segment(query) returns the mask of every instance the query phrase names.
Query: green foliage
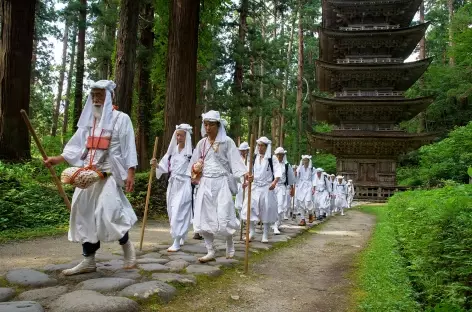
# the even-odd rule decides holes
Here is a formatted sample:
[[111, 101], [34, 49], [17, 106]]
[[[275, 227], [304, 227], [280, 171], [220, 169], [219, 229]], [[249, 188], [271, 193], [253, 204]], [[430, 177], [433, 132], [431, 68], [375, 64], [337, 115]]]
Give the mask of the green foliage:
[[318, 168], [323, 168], [326, 172], [336, 174], [336, 158], [334, 155], [325, 153], [316, 153], [316, 154], [313, 159], [313, 166], [315, 166]]
[[401, 168], [397, 171], [400, 185], [412, 185], [435, 186], [443, 184], [443, 180], [453, 180], [459, 182], [468, 183], [468, 177], [467, 171], [472, 163], [472, 122], [463, 127], [458, 127], [453, 131], [449, 133], [448, 137], [442, 140], [437, 143], [425, 146], [420, 149], [418, 155], [418, 167], [413, 167]]
[[418, 300], [426, 311], [469, 311], [472, 307], [472, 286], [471, 282], [472, 272], [472, 212], [472, 185], [461, 185], [426, 191], [411, 191], [397, 194], [390, 199], [388, 206], [389, 211], [388, 218], [394, 225], [397, 238], [402, 247], [401, 252], [408, 264], [409, 276], [418, 295]]
[[472, 177], [472, 167], [469, 167], [467, 172], [468, 172], [469, 177]]
[[[167, 215], [166, 200], [166, 192], [167, 184], [165, 179], [156, 180], [155, 177], [152, 183], [150, 202], [148, 216], [155, 217]], [[145, 208], [145, 204], [149, 177], [149, 173], [137, 173], [135, 177], [135, 189], [134, 193], [126, 194], [138, 217], [139, 218], [143, 217]]]
[[375, 214], [377, 223], [371, 239], [368, 246], [362, 253], [359, 258], [356, 273], [356, 287], [353, 293], [357, 309], [364, 312], [391, 311], [403, 311], [407, 312], [420, 311], [419, 306], [415, 300], [415, 294], [412, 286], [409, 280], [406, 262], [400, 252], [400, 246], [395, 237], [395, 228], [388, 216], [388, 210], [386, 206], [366, 206], [361, 208], [363, 211]]

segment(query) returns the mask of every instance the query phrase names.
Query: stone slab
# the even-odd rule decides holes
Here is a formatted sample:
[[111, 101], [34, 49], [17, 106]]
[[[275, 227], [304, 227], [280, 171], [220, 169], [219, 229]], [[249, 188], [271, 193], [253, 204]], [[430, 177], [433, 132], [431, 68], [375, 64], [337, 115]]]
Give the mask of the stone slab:
[[137, 264], [145, 264], [152, 263], [165, 264], [170, 261], [168, 259], [164, 259], [148, 258], [139, 258], [141, 259], [137, 259]]
[[97, 292], [88, 290], [79, 290], [64, 295], [60, 297], [51, 304], [49, 312], [124, 312], [139, 312], [139, 304], [129, 298], [105, 296]]
[[97, 263], [97, 270], [100, 271], [108, 272], [112, 271], [113, 272], [122, 269], [124, 265], [124, 262], [121, 260], [112, 260], [105, 262]]
[[172, 252], [168, 252], [166, 248], [165, 250], [161, 250], [159, 253], [164, 256], [177, 255], [188, 255], [188, 254], [182, 251]]
[[[145, 252], [144, 251], [140, 251], [135, 245], [135, 252], [136, 256], [141, 256], [145, 254]], [[119, 251], [114, 253], [114, 254], [122, 256], [124, 255], [123, 250], [121, 250]]]
[[38, 287], [53, 286], [58, 283], [56, 279], [51, 278], [47, 275], [41, 272], [35, 270], [29, 269], [14, 269], [16, 270], [9, 271], [6, 275], [6, 279], [9, 283], [22, 286], [29, 287]]
[[38, 303], [31, 301], [18, 301], [14, 302], [0, 303], [0, 312], [44, 312], [44, 310], [42, 306]]
[[190, 265], [186, 268], [186, 272], [190, 274], [199, 275], [203, 275], [215, 277], [221, 275], [222, 271], [215, 265], [214, 266], [201, 264], [196, 264], [198, 265]]
[[146, 299], [156, 294], [159, 298], [165, 302], [169, 302], [175, 295], [177, 291], [174, 287], [163, 282], [159, 281], [151, 281], [132, 285], [122, 290], [119, 294], [126, 297], [132, 297]]
[[192, 275], [185, 275], [173, 273], [153, 273], [152, 275], [152, 279], [160, 281], [166, 283], [172, 283], [189, 284], [196, 285], [196, 278]]
[[198, 258], [196, 256], [192, 255], [172, 255], [168, 257], [170, 258], [168, 259], [173, 260], [183, 260], [189, 263], [194, 263], [198, 262]]
[[73, 261], [68, 263], [58, 264], [52, 264], [46, 265], [43, 269], [44, 272], [48, 274], [53, 273], [60, 273], [64, 270], [73, 268], [74, 267], [82, 261], [80, 260], [75, 260]]
[[203, 244], [199, 243], [201, 244], [191, 245], [186, 245], [181, 247], [181, 250], [185, 252], [194, 253], [207, 253], [207, 249], [206, 248]]
[[122, 278], [111, 277], [109, 278], [103, 278], [93, 279], [82, 282], [77, 285], [77, 290], [89, 290], [106, 293], [111, 292], [120, 291], [126, 287], [136, 283], [135, 280]]
[[91, 279], [100, 278], [105, 276], [106, 275], [102, 272], [96, 271], [98, 272], [93, 272], [81, 274], [74, 275], [70, 276], [66, 276], [62, 274], [59, 276], [61, 279], [62, 280], [70, 282], [77, 283], [87, 280]]
[[217, 260], [207, 263], [212, 266], [220, 266], [231, 267], [239, 263], [239, 260], [235, 259], [226, 259], [226, 257], [219, 257], [215, 259]]
[[11, 288], [0, 288], [0, 302], [4, 302], [9, 300], [15, 296], [15, 290]]
[[187, 261], [180, 259], [176, 260], [174, 260], [167, 263], [165, 266], [167, 266], [171, 268], [171, 272], [175, 272], [180, 271], [186, 268], [189, 264]]
[[45, 300], [51, 299], [55, 299], [60, 296], [66, 293], [67, 293], [68, 289], [66, 286], [59, 286], [55, 287], [51, 287], [36, 289], [28, 291], [21, 293], [18, 297], [19, 300], [26, 301], [34, 301], [41, 302]]
[[138, 257], [139, 258], [153, 258], [158, 259], [162, 257], [162, 255], [158, 252], [150, 252]]
[[142, 278], [141, 274], [140, 274], [138, 269], [124, 269], [117, 271], [111, 276], [114, 277], [123, 278], [137, 280]]
[[138, 267], [140, 269], [147, 272], [167, 272], [171, 270], [171, 268], [163, 265], [161, 264], [154, 263], [150, 264], [139, 264]]

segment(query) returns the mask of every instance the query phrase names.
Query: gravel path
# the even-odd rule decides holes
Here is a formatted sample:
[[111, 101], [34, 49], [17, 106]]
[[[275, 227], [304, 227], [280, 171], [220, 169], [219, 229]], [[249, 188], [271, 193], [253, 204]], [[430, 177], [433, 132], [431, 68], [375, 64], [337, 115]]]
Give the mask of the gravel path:
[[355, 210], [349, 210], [345, 217], [337, 216], [326, 223], [320, 228], [312, 228], [313, 234], [307, 234], [295, 244], [277, 251], [251, 266], [251, 277], [237, 277], [227, 284], [221, 285], [216, 289], [204, 290], [190, 294], [183, 300], [178, 300], [164, 307], [158, 311], [242, 311], [260, 312], [275, 311], [291, 312], [318, 311], [322, 312], [335, 311], [348, 311], [349, 299], [347, 295], [350, 285], [348, 277], [354, 266], [356, 254], [362, 250], [368, 241], [375, 221], [373, 216], [365, 214]]

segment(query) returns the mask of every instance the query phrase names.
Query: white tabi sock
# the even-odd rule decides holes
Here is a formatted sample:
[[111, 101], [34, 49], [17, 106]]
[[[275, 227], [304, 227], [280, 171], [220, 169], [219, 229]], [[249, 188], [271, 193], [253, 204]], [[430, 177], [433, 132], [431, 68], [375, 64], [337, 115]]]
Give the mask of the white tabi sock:
[[268, 223], [264, 223], [263, 226], [263, 233], [261, 242], [264, 243], [268, 243], [268, 237], [270, 226], [270, 224]]

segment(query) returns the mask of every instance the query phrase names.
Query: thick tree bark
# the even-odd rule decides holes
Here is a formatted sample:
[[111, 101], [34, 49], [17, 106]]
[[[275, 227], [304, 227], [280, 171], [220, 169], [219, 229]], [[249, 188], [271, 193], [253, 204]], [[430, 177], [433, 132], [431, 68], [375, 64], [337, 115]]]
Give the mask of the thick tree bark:
[[[425, 128], [425, 115], [423, 111], [418, 114], [418, 118], [419, 122], [417, 132], [419, 133], [424, 132]], [[424, 60], [426, 56], [425, 37], [423, 36], [419, 44], [420, 48], [419, 52], [419, 56], [420, 60]], [[423, 0], [420, 6], [420, 23], [424, 23], [425, 21], [425, 11], [424, 0]], [[424, 79], [422, 76], [420, 79], [420, 84], [424, 86]]]
[[285, 117], [285, 112], [287, 105], [287, 92], [289, 80], [290, 70], [289, 72], [292, 55], [292, 51], [294, 34], [297, 12], [294, 12], [292, 21], [291, 25], [290, 36], [287, 53], [286, 60], [285, 73], [283, 90], [282, 95], [281, 113], [280, 120], [279, 144], [279, 145], [284, 147], [284, 141], [285, 137], [284, 133]]
[[20, 110], [29, 111], [31, 66], [33, 47], [33, 41], [36, 1], [22, 0], [1, 0], [0, 5], [1, 25], [0, 58], [0, 159], [8, 161], [18, 161], [30, 158], [30, 143], [28, 130], [20, 114]]
[[154, 43], [154, 34], [153, 30], [154, 22], [154, 8], [150, 1], [142, 5], [141, 14], [142, 18], [140, 30], [140, 40], [143, 50], [138, 59], [138, 90], [139, 94], [138, 115], [138, 135], [137, 140], [138, 162], [141, 170], [149, 168], [149, 148], [150, 120], [153, 112], [152, 101], [151, 71], [153, 43]]
[[131, 115], [132, 107], [134, 74], [135, 68], [138, 26], [139, 8], [139, 0], [121, 0], [119, 24], [116, 61], [115, 71], [116, 89], [115, 93], [116, 103], [122, 112]]
[[64, 31], [63, 42], [63, 48], [62, 61], [59, 75], [58, 88], [54, 113], [53, 118], [51, 134], [52, 136], [56, 136], [57, 131], [58, 127], [58, 119], [60, 110], [60, 106], [62, 97], [64, 78], [66, 68], [67, 54], [68, 45], [69, 25], [69, 21], [70, 20], [66, 19]]
[[84, 65], [85, 47], [86, 24], [87, 4], [87, 0], [80, 0], [81, 5], [79, 11], [78, 38], [77, 61], [76, 76], [75, 87], [74, 110], [73, 119], [74, 129], [77, 129], [77, 124], [79, 119], [82, 112], [83, 92]]
[[304, 40], [303, 35], [302, 10], [302, 0], [298, 0], [299, 8], [298, 7], [299, 12], [298, 31], [299, 40], [298, 47], [298, 65], [297, 88], [296, 108], [297, 122], [297, 126], [298, 130], [297, 137], [297, 141], [298, 151], [300, 144], [300, 138], [302, 131], [302, 114], [303, 80], [304, 56], [304, 48], [303, 44]]
[[234, 107], [232, 108], [231, 123], [231, 134], [233, 138], [239, 137], [241, 134], [241, 108], [243, 104], [240, 99], [242, 98], [241, 94], [243, 91], [243, 66], [244, 52], [245, 40], [247, 31], [247, 27], [248, 5], [249, 0], [242, 0], [241, 3], [239, 15], [238, 41], [236, 47], [236, 52], [238, 55], [236, 56], [235, 69], [233, 81], [233, 94], [235, 99]]
[[196, 97], [197, 53], [198, 43], [198, 33], [200, 0], [173, 0], [171, 3], [168, 42], [167, 77], [165, 112], [165, 131], [163, 141], [164, 144], [169, 144], [176, 125], [183, 123], [192, 123], [195, 117]]
[[72, 82], [72, 78], [74, 73], [75, 59], [76, 55], [77, 35], [77, 27], [74, 27], [74, 30], [72, 34], [73, 37], [71, 49], [70, 66], [68, 71], [66, 92], [64, 110], [64, 119], [62, 128], [62, 132], [63, 144], [68, 129], [69, 111], [71, 92]]
[[[454, 0], [447, 0], [448, 11], [449, 15], [449, 33], [448, 31], [449, 37], [449, 45], [451, 49], [451, 51], [454, 46], [453, 35], [452, 22], [454, 15], [454, 8], [453, 3], [454, 5]], [[451, 53], [449, 60], [449, 64], [450, 66], [454, 66], [455, 64], [455, 59], [453, 55]], [[452, 51], [449, 52], [452, 53]]]

